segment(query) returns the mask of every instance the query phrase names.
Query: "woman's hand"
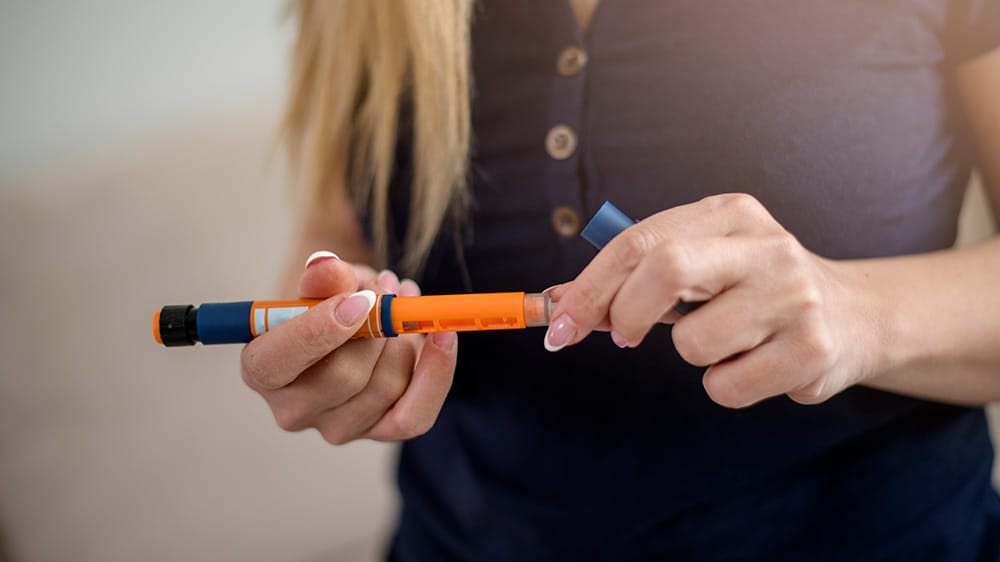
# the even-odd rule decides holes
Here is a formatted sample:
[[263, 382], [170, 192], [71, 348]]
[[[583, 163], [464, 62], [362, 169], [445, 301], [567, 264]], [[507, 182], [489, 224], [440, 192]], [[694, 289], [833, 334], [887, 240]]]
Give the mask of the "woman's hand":
[[[634, 225], [612, 240], [576, 279], [548, 292], [558, 305], [544, 343], [553, 351], [578, 342], [595, 329], [608, 330], [619, 347], [638, 347], [654, 324], [673, 321], [672, 337], [678, 353], [691, 364], [708, 367], [703, 382], [710, 397], [723, 406], [739, 408], [782, 393], [803, 404], [820, 403], [878, 370], [877, 341], [871, 330], [880, 320], [864, 297], [864, 278], [845, 265], [820, 258], [806, 250], [752, 196], [735, 194], [716, 196], [658, 213]], [[677, 301], [709, 301], [683, 318], [672, 310]]]
[[353, 266], [328, 253], [317, 253], [308, 263], [299, 283], [300, 297], [327, 299], [301, 315], [260, 336], [246, 346], [241, 357], [242, 376], [245, 383], [260, 394], [269, 405], [279, 426], [289, 432], [314, 427], [332, 444], [342, 444], [361, 438], [388, 441], [404, 440], [423, 434], [433, 425], [452, 383], [457, 354], [457, 338], [455, 333], [438, 333], [431, 336], [405, 335], [394, 338], [349, 340], [367, 318], [373, 293], [357, 292], [363, 289], [413, 296], [420, 292], [416, 284], [408, 280], [401, 283], [395, 274], [386, 271], [379, 275], [365, 266]]

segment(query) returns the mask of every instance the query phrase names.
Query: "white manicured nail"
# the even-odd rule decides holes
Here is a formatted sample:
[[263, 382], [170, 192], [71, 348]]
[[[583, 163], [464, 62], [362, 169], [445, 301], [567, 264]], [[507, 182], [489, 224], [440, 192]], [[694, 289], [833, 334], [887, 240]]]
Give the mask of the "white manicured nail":
[[340, 323], [345, 326], [352, 326], [360, 321], [369, 314], [376, 301], [376, 294], [370, 290], [364, 290], [355, 293], [344, 299], [337, 307], [335, 311], [335, 315]]
[[317, 251], [311, 254], [306, 261], [305, 268], [307, 268], [311, 265], [318, 260], [331, 258], [339, 260], [339, 256], [332, 252], [324, 250], [320, 251]]

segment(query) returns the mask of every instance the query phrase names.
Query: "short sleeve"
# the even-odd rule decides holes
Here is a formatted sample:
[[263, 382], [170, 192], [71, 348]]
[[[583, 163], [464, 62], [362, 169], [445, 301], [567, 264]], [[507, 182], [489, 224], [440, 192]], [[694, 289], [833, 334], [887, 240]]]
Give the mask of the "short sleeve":
[[947, 44], [951, 59], [957, 62], [968, 60], [1000, 46], [1000, 0], [949, 0], [949, 28]]

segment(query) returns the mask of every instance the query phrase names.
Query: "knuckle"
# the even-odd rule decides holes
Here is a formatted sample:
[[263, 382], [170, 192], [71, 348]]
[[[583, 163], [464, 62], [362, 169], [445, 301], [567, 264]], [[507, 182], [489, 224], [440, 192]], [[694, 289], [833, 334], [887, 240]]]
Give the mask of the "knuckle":
[[783, 232], [770, 235], [769, 238], [772, 250], [780, 264], [796, 265], [802, 262], [804, 257], [803, 249], [797, 238], [787, 231], [781, 231]]
[[718, 210], [727, 205], [730, 200], [732, 194], [717, 194], [704, 197], [700, 202], [713, 210]]
[[644, 258], [649, 252], [651, 248], [655, 246], [656, 242], [653, 236], [648, 229], [640, 228], [628, 228], [620, 235], [621, 241], [614, 255], [617, 259], [619, 266], [627, 270], [634, 269]]
[[811, 254], [803, 247], [796, 237], [786, 231], [765, 236], [764, 244], [770, 264], [774, 269], [782, 271], [785, 277], [794, 283], [811, 279], [812, 267]]
[[802, 351], [804, 362], [824, 372], [833, 366], [836, 346], [832, 334], [819, 321], [810, 321], [808, 326], [804, 330], [802, 336], [803, 347]]
[[370, 361], [370, 357], [360, 350], [354, 349], [341, 349], [330, 354], [310, 369], [321, 369], [322, 387], [320, 391], [331, 404], [342, 404], [366, 390], [372, 380], [374, 364]]
[[763, 211], [763, 206], [756, 198], [749, 194], [745, 193], [730, 193], [719, 196], [723, 198], [723, 205], [730, 208], [739, 213], [755, 215]]
[[371, 374], [359, 368], [346, 368], [337, 370], [338, 387], [339, 393], [350, 397], [359, 394], [369, 386]]
[[662, 273], [662, 278], [671, 284], [681, 288], [686, 288], [690, 283], [690, 275], [692, 263], [692, 257], [688, 245], [677, 241], [662, 242], [656, 249], [656, 266]]
[[241, 376], [245, 384], [251, 388], [268, 387], [272, 386], [270, 379], [263, 367], [256, 351], [256, 347], [251, 344], [244, 347], [241, 353]]
[[[797, 284], [793, 289], [793, 293], [797, 296], [797, 307], [801, 316], [807, 318], [808, 322], [814, 326], [820, 324], [820, 318], [824, 302], [823, 296], [820, 290], [814, 284], [803, 281]], [[819, 329], [818, 326], [813, 329]]]
[[383, 376], [373, 378], [369, 384], [365, 392], [371, 392], [377, 402], [388, 406], [396, 402], [404, 392], [408, 383], [408, 379], [394, 374], [393, 375]]

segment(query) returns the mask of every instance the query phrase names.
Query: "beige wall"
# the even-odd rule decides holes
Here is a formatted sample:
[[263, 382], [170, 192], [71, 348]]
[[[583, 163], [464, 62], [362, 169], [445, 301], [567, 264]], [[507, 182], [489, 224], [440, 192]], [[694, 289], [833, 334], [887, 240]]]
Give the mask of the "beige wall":
[[140, 2], [113, 0], [0, 1], [0, 66], [3, 78], [0, 103], [0, 179], [29, 176], [41, 169], [86, 161], [128, 145], [237, 107], [245, 110], [249, 103], [282, 97], [287, 75], [286, 46], [290, 41], [292, 25], [280, 26], [286, 0], [144, 0]]
[[995, 231], [995, 222], [980, 178], [974, 177], [966, 197], [960, 223], [958, 245], [965, 245], [986, 239]]
[[372, 560], [392, 512], [391, 447], [364, 442], [337, 449], [326, 445], [315, 432], [288, 435], [276, 427], [263, 401], [242, 384], [238, 370], [239, 346], [167, 350], [151, 340], [151, 314], [163, 304], [260, 298], [272, 295], [274, 281], [288, 248], [292, 226], [283, 169], [273, 152], [275, 106], [222, 120], [208, 121], [177, 135], [130, 147], [117, 160], [43, 174], [35, 179], [0, 189], [0, 309], [6, 321], [0, 324], [0, 533], [12, 558], [18, 561], [251, 561]]

